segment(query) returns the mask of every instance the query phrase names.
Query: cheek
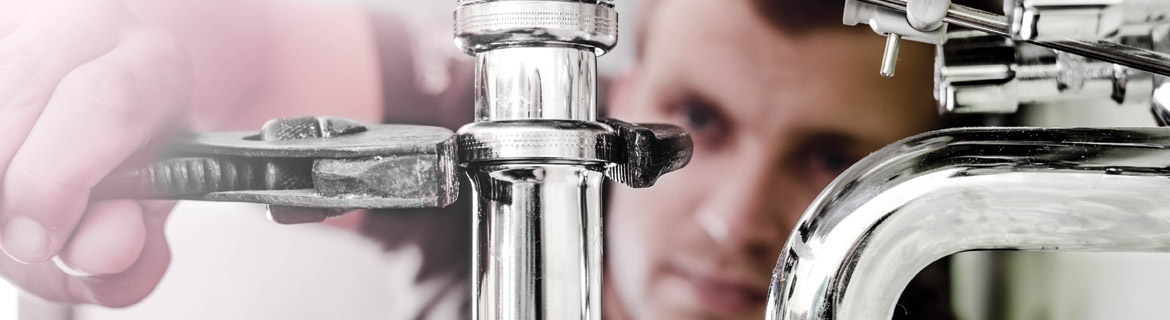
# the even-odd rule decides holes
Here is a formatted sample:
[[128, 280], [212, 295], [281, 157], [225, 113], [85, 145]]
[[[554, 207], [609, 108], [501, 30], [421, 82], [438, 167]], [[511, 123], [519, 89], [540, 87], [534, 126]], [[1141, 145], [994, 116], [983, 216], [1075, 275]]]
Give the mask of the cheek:
[[686, 236], [687, 224], [694, 219], [688, 218], [694, 206], [694, 194], [688, 194], [686, 181], [690, 181], [677, 172], [663, 177], [653, 188], [633, 189], [617, 185], [612, 191], [606, 223], [607, 255], [609, 271], [614, 278], [620, 296], [629, 303], [639, 303], [639, 298], [652, 296], [654, 278], [661, 271], [672, 252], [678, 251], [677, 244], [682, 243], [680, 237]]

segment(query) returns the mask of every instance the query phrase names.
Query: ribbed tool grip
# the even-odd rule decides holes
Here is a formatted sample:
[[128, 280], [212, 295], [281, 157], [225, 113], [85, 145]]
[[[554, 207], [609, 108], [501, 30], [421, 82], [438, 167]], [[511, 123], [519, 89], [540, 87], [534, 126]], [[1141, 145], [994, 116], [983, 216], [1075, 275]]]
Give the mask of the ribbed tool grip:
[[189, 157], [164, 159], [140, 168], [131, 170], [118, 170], [115, 174], [108, 176], [92, 189], [91, 199], [142, 198], [169, 198], [217, 192], [264, 189], [265, 183], [263, 178], [264, 164], [257, 160], [241, 157], [226, 157], [218, 158]]

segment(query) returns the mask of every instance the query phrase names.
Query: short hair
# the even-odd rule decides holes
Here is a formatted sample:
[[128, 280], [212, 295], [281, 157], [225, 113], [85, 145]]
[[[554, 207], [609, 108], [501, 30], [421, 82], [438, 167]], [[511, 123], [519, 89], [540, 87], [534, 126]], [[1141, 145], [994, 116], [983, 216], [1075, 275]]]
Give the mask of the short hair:
[[[772, 26], [780, 30], [799, 33], [811, 29], [815, 29], [833, 25], [841, 25], [845, 0], [751, 0], [758, 14]], [[995, 12], [1002, 10], [1002, 0], [956, 0], [955, 2], [978, 9]]]
[[[754, 10], [773, 30], [788, 33], [800, 33], [827, 28], [838, 28], [843, 29], [848, 27], [842, 24], [842, 16], [844, 8], [844, 0], [750, 0]], [[636, 47], [635, 52], [637, 56], [641, 55], [648, 30], [648, 23], [653, 20], [653, 11], [661, 0], [643, 0], [639, 12]], [[855, 28], [859, 30], [869, 30], [866, 28]], [[709, 0], [713, 1], [727, 1], [725, 0]]]
[[829, 27], [842, 27], [842, 17], [844, 10], [844, 0], [751, 0], [757, 14], [776, 30], [788, 33], [802, 33], [811, 30]]
[[[750, 0], [755, 12], [769, 24], [776, 31], [794, 34], [799, 34], [814, 30], [829, 28], [846, 28], [842, 21], [845, 0]], [[653, 18], [649, 14], [660, 0], [643, 0], [639, 22], [639, 38], [636, 51], [641, 52], [642, 43], [647, 28], [646, 23]], [[958, 3], [979, 9], [990, 11], [997, 11], [1002, 8], [1002, 0], [954, 0]], [[869, 30], [869, 28], [853, 28], [857, 30]], [[724, 0], [710, 0], [714, 1], [726, 1]]]

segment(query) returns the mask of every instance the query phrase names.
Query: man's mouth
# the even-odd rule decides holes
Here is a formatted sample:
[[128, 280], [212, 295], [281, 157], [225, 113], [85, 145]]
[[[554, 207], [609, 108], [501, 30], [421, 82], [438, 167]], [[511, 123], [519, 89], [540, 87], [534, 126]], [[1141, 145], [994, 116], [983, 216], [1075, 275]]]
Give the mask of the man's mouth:
[[767, 298], [767, 281], [751, 281], [752, 277], [731, 275], [714, 272], [702, 272], [686, 270], [679, 268], [674, 268], [674, 273], [688, 284], [698, 302], [706, 307], [723, 312], [736, 314], [753, 311], [764, 306]]

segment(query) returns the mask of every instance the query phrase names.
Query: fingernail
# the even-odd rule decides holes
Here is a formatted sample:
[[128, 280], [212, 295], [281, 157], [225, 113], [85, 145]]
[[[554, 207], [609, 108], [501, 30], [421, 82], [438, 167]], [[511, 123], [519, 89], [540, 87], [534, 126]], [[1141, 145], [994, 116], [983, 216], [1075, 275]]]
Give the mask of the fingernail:
[[16, 217], [10, 218], [0, 240], [0, 244], [5, 252], [11, 257], [17, 260], [25, 262], [35, 262], [44, 259], [48, 252], [49, 248], [49, 239], [46, 230], [37, 222], [29, 218], [16, 216]]

